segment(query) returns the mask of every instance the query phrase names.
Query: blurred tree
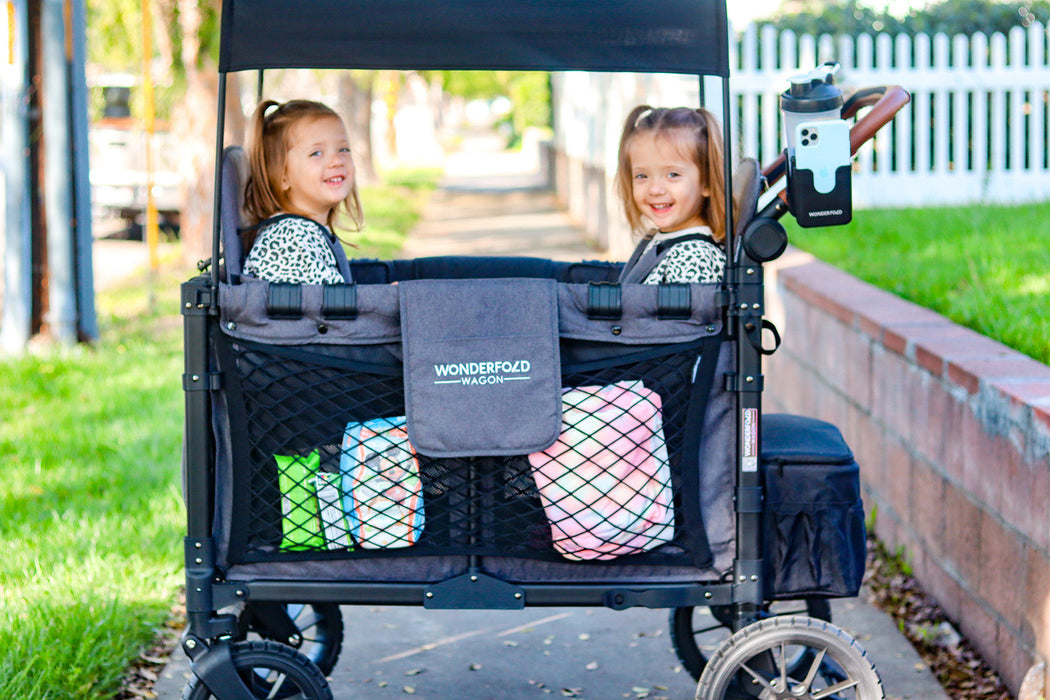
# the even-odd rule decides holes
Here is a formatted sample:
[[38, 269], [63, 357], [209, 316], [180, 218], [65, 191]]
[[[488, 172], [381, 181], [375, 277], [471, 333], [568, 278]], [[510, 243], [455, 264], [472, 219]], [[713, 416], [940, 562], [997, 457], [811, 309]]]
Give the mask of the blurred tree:
[[856, 0], [804, 0], [786, 3], [771, 19], [757, 21], [758, 26], [769, 24], [781, 30], [789, 29], [798, 34], [842, 34], [855, 35], [863, 33], [915, 34], [920, 33], [970, 34], [975, 31], [1007, 33], [1013, 26], [1026, 27], [1037, 21], [1046, 24], [1050, 21], [1050, 1], [1046, 0], [942, 0], [930, 3], [920, 9], [914, 9], [901, 19], [884, 10], [875, 10]]
[[377, 78], [377, 70], [353, 70], [340, 72], [338, 92], [339, 96], [339, 112], [347, 117], [349, 134], [356, 172], [356, 178], [359, 185], [367, 185], [375, 183], [378, 179], [375, 167], [372, 146], [372, 132], [371, 128], [372, 106]]
[[526, 128], [532, 126], [545, 127], [550, 125], [550, 97], [549, 74], [541, 72], [501, 71], [438, 71], [428, 74], [430, 80], [439, 79], [446, 94], [469, 99], [491, 99], [502, 96], [510, 100], [512, 107], [508, 122], [511, 128], [511, 143], [520, 139]]
[[[185, 258], [190, 262], [210, 256], [216, 113], [218, 88], [217, 65], [221, 0], [88, 0], [88, 38], [90, 62], [109, 71], [123, 71], [138, 74], [143, 63], [141, 42], [135, 39], [141, 35], [142, 2], [151, 2], [153, 16], [154, 80], [166, 88], [158, 92], [157, 116], [171, 120], [171, 128], [182, 148], [178, 161], [185, 190], [180, 215], [180, 230]], [[226, 129], [228, 143], [243, 143], [244, 119], [236, 99], [227, 102]], [[237, 95], [237, 76], [230, 75], [228, 85], [229, 94]]]

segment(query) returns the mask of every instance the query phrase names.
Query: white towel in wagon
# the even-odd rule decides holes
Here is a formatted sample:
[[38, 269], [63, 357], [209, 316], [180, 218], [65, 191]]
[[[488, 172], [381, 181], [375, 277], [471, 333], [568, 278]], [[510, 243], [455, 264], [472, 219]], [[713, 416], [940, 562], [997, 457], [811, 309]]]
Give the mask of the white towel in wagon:
[[644, 387], [642, 381], [625, 381], [610, 385], [581, 387], [563, 390], [563, 430], [551, 448], [528, 455], [545, 513], [551, 525], [554, 548], [566, 558], [576, 560], [606, 559], [646, 551], [671, 540], [674, 535], [673, 493], [667, 450], [663, 434], [660, 395]]
[[351, 422], [346, 426], [340, 460], [345, 511], [353, 538], [360, 547], [367, 549], [406, 547], [416, 543], [423, 529], [424, 519], [421, 482], [416, 454], [408, 440], [404, 417], [374, 419], [364, 422]]

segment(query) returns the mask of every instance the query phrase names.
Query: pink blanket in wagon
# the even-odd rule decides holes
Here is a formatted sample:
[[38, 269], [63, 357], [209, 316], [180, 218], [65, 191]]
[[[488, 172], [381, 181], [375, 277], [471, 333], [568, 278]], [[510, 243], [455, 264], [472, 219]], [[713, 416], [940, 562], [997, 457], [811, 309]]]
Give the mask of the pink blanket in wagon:
[[671, 477], [662, 425], [660, 396], [637, 381], [626, 381], [611, 385], [580, 387], [563, 391], [563, 430], [554, 445], [528, 457], [551, 530], [554, 548], [569, 560], [609, 559], [648, 550], [674, 538], [674, 519]]

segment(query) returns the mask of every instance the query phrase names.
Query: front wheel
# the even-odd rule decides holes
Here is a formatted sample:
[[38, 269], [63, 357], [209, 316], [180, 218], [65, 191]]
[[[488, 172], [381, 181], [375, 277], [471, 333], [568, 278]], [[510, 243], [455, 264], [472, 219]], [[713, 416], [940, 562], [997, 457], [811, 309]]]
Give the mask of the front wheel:
[[[822, 697], [837, 700], [884, 700], [884, 694], [880, 678], [864, 650], [848, 633], [829, 623], [802, 616], [783, 616], [759, 621], [739, 631], [723, 643], [712, 655], [698, 683], [695, 700], [759, 698], [763, 700], [815, 700]], [[807, 660], [802, 668], [790, 668], [794, 660], [803, 655]]]
[[[261, 698], [287, 700], [333, 700], [331, 690], [325, 678], [313, 663], [303, 655], [280, 643], [269, 641], [246, 641], [234, 643], [230, 648], [233, 664], [237, 673], [253, 698]], [[214, 697], [211, 692], [198, 677], [194, 676], [183, 691], [183, 700], [206, 700]]]
[[[672, 609], [669, 616], [670, 633], [672, 645], [683, 667], [695, 680], [699, 679], [708, 661], [709, 655], [725, 640], [731, 635], [734, 613], [733, 606], [689, 606]], [[802, 600], [778, 601], [766, 605], [762, 617], [786, 615], [804, 615], [828, 622], [832, 621], [830, 602], [822, 597]], [[800, 657], [796, 662], [805, 660]]]
[[[344, 637], [344, 627], [340, 607], [331, 603], [258, 603], [248, 602], [239, 618], [239, 639], [260, 639], [278, 641], [294, 647], [313, 662], [325, 676], [330, 675], [337, 664]], [[287, 616], [288, 621], [297, 631], [298, 639], [294, 641], [283, 639], [267, 626], [264, 606], [281, 606], [275, 613]]]

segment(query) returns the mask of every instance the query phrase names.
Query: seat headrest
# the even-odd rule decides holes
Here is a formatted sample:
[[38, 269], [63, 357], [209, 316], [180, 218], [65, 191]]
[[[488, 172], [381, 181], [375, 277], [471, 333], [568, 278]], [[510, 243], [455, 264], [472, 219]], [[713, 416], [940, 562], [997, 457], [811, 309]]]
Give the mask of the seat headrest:
[[244, 190], [249, 170], [247, 155], [242, 147], [234, 145], [224, 148], [221, 165], [220, 218], [220, 233], [227, 281], [232, 284], [239, 283], [244, 255], [239, 232], [246, 224], [243, 207]]
[[733, 177], [733, 197], [738, 211], [735, 222], [734, 232], [737, 237], [741, 236], [754, 217], [761, 192], [761, 169], [757, 160], [753, 158], [745, 158], [740, 161]]

